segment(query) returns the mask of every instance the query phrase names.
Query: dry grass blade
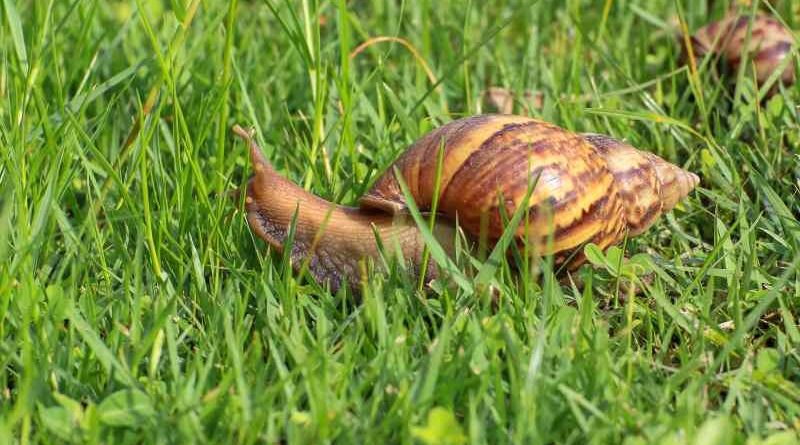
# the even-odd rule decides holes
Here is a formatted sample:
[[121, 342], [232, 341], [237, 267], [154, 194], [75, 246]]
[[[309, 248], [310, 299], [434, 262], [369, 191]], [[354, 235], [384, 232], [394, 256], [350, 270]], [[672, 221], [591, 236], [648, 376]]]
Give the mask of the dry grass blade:
[[[436, 85], [438, 81], [435, 75], [428, 64], [417, 49], [407, 40], [399, 37], [389, 36], [377, 36], [369, 39], [359, 45], [351, 52], [349, 56], [351, 60], [353, 59], [368, 48], [376, 44], [386, 42], [398, 43], [407, 49], [425, 72], [427, 77], [432, 85]], [[441, 84], [436, 89], [441, 92]]]

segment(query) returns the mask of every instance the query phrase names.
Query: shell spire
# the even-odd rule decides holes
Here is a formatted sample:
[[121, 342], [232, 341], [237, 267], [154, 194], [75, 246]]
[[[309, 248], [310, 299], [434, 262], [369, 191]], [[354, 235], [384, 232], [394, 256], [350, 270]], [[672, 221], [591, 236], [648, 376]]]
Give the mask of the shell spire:
[[631, 236], [639, 235], [652, 225], [659, 216], [673, 209], [678, 202], [689, 194], [699, 182], [699, 177], [651, 153], [639, 150], [628, 144], [608, 136], [597, 134], [584, 134], [583, 137], [596, 148], [603, 157], [608, 167], [615, 176], [615, 184], [623, 202], [627, 227]]
[[662, 202], [662, 214], [674, 208], [677, 203], [685, 197], [699, 184], [700, 180], [698, 176], [649, 153], [644, 152], [654, 167], [660, 186]]

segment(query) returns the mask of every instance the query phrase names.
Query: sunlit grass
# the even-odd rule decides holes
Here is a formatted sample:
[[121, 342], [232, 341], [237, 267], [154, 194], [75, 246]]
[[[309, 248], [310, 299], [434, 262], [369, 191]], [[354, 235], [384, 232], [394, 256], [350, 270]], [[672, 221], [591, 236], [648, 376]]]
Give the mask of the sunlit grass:
[[[734, 87], [714, 75], [712, 60], [700, 64], [696, 75], [679, 64], [675, 34], [682, 19], [691, 30], [722, 14], [728, 2], [681, 2], [667, 0], [617, 1], [311, 1], [25, 1], [3, 0], [0, 48], [0, 443], [325, 443], [796, 443], [800, 422], [800, 285], [797, 86], [763, 102], [743, 69]], [[701, 187], [645, 234], [603, 254], [589, 249], [591, 262], [572, 281], [555, 275], [547, 259], [521, 269], [498, 253], [485, 262], [459, 253], [450, 275], [425, 293], [400, 270], [369, 280], [358, 303], [347, 290], [333, 295], [306, 277], [293, 273], [287, 257], [272, 252], [252, 235], [231, 190], [244, 184], [250, 172], [246, 148], [229, 132], [234, 122], [252, 127], [267, 156], [283, 174], [324, 198], [352, 205], [408, 144], [439, 124], [489, 108], [482, 91], [491, 86], [507, 87], [519, 101], [514, 108], [573, 130], [606, 133], [653, 152], [702, 176]], [[799, 21], [791, 2], [778, 2], [777, 10], [790, 26]], [[544, 96], [542, 108], [523, 103], [526, 90]], [[449, 261], [431, 244], [431, 262]]]

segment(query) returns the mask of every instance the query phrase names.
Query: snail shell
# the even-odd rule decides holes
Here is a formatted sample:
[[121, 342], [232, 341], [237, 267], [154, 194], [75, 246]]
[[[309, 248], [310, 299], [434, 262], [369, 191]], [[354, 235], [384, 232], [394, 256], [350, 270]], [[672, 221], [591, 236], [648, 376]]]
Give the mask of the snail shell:
[[[794, 40], [792, 33], [775, 18], [762, 14], [753, 16], [749, 43], [746, 39], [750, 17], [745, 15], [729, 14], [722, 19], [711, 23], [699, 29], [690, 39], [695, 57], [701, 58], [710, 53], [719, 53], [733, 71], [737, 70], [744, 56], [747, 52], [755, 67], [757, 81], [760, 86], [779, 68], [784, 59], [791, 56]], [[795, 77], [794, 63], [789, 62], [782, 72], [779, 81], [788, 86], [794, 83]]]
[[[429, 210], [433, 201], [433, 192], [436, 188], [437, 152], [443, 145], [444, 157], [440, 180], [439, 212], [453, 219], [469, 234], [480, 237], [482, 220], [489, 240], [496, 241], [504, 230], [499, 198], [503, 198], [504, 214], [510, 217], [522, 201], [534, 177], [535, 187], [529, 201], [528, 224], [521, 224], [517, 231], [517, 239], [535, 243], [540, 253], [557, 253], [556, 264], [575, 254], [574, 250], [589, 242], [605, 248], [622, 240], [627, 230], [631, 236], [642, 233], [663, 213], [669, 210], [698, 183], [697, 177], [653, 155], [604, 135], [571, 133], [552, 124], [531, 118], [507, 115], [483, 115], [457, 120], [429, 133], [408, 149], [395, 163], [420, 209]], [[392, 213], [402, 212], [407, 207], [395, 175], [384, 174], [360, 201], [361, 208], [376, 208]], [[579, 253], [572, 261], [573, 268], [581, 263], [582, 257]], [[547, 237], [553, 231], [552, 247], [546, 249]]]
[[[515, 233], [518, 243], [528, 242], [541, 254], [554, 254], [556, 263], [575, 268], [583, 262], [582, 246], [589, 242], [604, 248], [644, 231], [692, 190], [699, 181], [698, 177], [656, 156], [604, 135], [573, 133], [546, 122], [525, 117], [508, 115], [480, 115], [456, 120], [430, 132], [407, 149], [361, 199], [359, 208], [337, 206], [312, 195], [278, 175], [261, 154], [254, 142], [250, 141], [255, 174], [248, 184], [246, 202], [248, 220], [255, 233], [281, 250], [294, 214], [298, 213], [292, 257], [296, 266], [305, 261], [312, 275], [336, 288], [346, 280], [351, 284], [360, 281], [358, 260], [379, 255], [374, 231], [397, 247], [412, 264], [418, 264], [424, 244], [416, 226], [407, 216], [407, 203], [394, 172], [398, 170], [420, 210], [430, 212], [437, 187], [437, 157], [440, 149], [445, 150], [439, 181], [438, 211], [441, 215], [434, 231], [447, 250], [451, 249], [455, 221], [471, 237], [496, 241], [504, 231], [502, 213], [510, 217], [523, 202], [531, 183], [535, 186], [528, 202], [527, 222], [520, 224]], [[240, 136], [250, 137], [238, 128]]]

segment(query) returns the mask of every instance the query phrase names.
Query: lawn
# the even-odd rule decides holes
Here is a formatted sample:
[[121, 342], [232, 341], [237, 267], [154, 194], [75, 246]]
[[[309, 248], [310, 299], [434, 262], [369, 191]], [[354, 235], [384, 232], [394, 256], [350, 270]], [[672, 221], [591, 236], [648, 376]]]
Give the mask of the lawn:
[[[796, 444], [800, 430], [800, 166], [799, 85], [780, 89], [772, 99], [759, 96], [748, 64], [720, 78], [713, 59], [699, 60], [696, 71], [682, 65], [676, 36], [684, 24], [691, 31], [724, 14], [728, 1], [622, 0], [514, 1], [246, 0], [1, 0], [0, 58], [0, 443], [346, 443], [463, 444], [469, 443]], [[456, 271], [424, 291], [399, 268], [368, 280], [359, 301], [348, 289], [334, 293], [292, 270], [288, 259], [254, 236], [230, 191], [246, 183], [251, 170], [246, 148], [230, 131], [235, 123], [253, 128], [265, 154], [280, 172], [325, 199], [352, 205], [405, 147], [434, 127], [466, 115], [492, 110], [485, 89], [499, 86], [514, 97], [515, 109], [572, 130], [610, 134], [697, 173], [703, 180], [694, 193], [646, 232], [584, 265], [573, 282], [555, 273], [547, 258], [519, 271], [513, 255], [494, 263], [460, 254]], [[800, 23], [796, 1], [774, 1], [774, 11], [790, 26]], [[619, 268], [623, 254], [639, 266]]]

